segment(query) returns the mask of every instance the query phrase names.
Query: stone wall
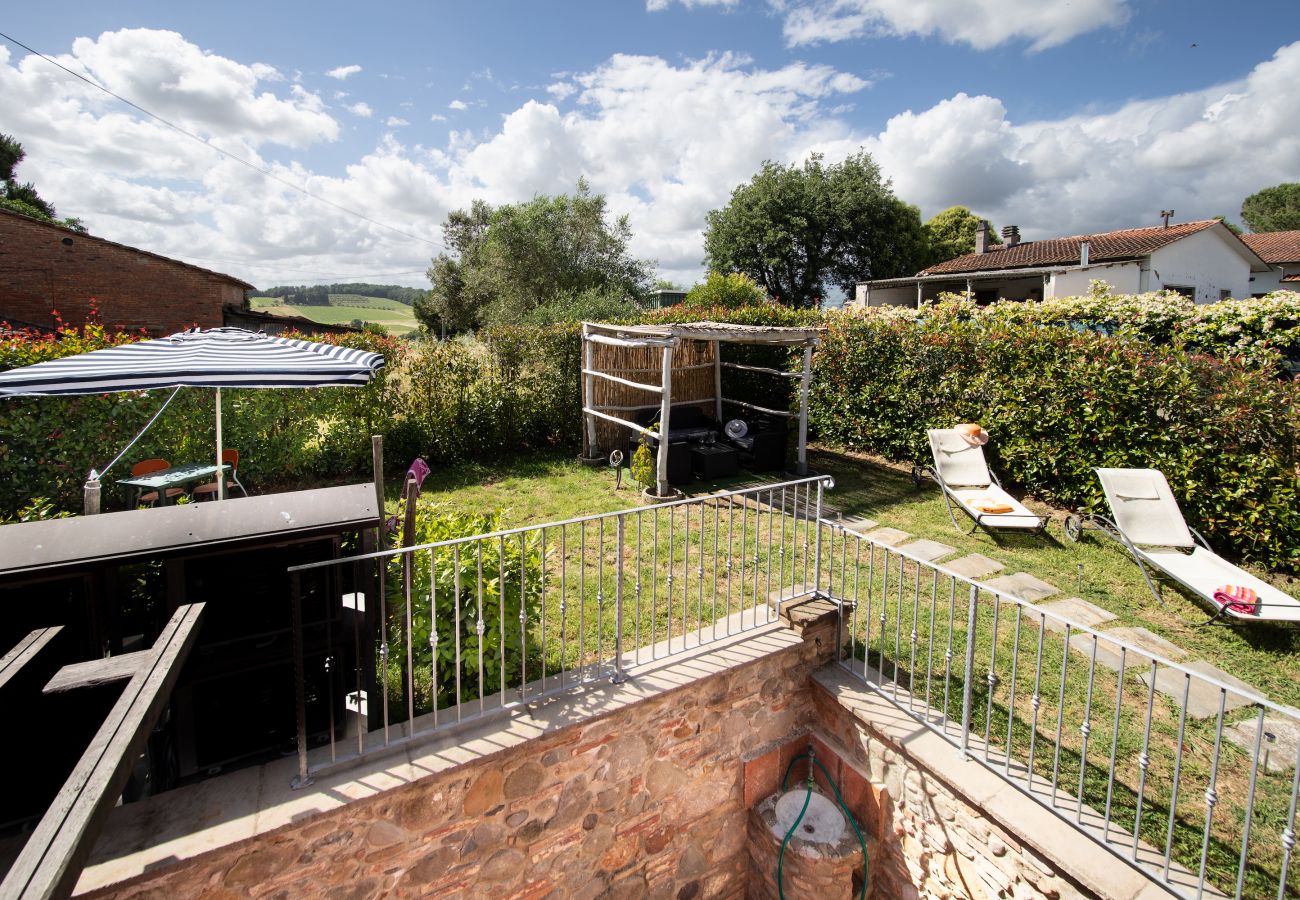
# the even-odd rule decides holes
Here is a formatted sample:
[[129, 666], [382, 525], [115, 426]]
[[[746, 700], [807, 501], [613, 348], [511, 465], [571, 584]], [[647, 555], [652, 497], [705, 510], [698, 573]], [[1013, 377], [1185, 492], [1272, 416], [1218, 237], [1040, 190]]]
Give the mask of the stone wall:
[[0, 210], [0, 318], [53, 328], [55, 310], [67, 324], [81, 324], [89, 317], [92, 299], [98, 304], [100, 321], [107, 325], [146, 330], [153, 335], [171, 334], [194, 325], [209, 328], [223, 325], [223, 304], [243, 305], [244, 284], [236, 279], [151, 253]]
[[[825, 752], [841, 765], [841, 783], [864, 781], [867, 797], [860, 801], [860, 808], [877, 812], [858, 817], [874, 840], [870, 862], [872, 896], [911, 900], [922, 898], [1070, 898], [1095, 896], [1064, 879], [1058, 867], [1037, 856], [1018, 839], [964, 799], [949, 783], [905, 752], [895, 740], [855, 715], [815, 681], [812, 689], [815, 721], [819, 734], [819, 756]], [[956, 750], [946, 750], [956, 763]]]
[[292, 824], [181, 862], [158, 864], [139, 878], [92, 893], [99, 898], [246, 896], [357, 898], [379, 896], [636, 898], [743, 897], [747, 872], [744, 758], [785, 744], [811, 727], [810, 673], [827, 658], [834, 632], [809, 627], [798, 644], [651, 698], [329, 812], [303, 816]]

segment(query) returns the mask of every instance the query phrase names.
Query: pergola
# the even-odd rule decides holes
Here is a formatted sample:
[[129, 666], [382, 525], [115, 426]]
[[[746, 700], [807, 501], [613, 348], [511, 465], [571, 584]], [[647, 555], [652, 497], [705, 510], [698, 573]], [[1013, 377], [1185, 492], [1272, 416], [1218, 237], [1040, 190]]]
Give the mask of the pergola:
[[[583, 322], [583, 409], [585, 424], [584, 443], [588, 457], [597, 455], [597, 421], [605, 421], [639, 434], [655, 436], [658, 441], [656, 482], [659, 495], [667, 495], [670, 414], [673, 406], [699, 405], [712, 400], [716, 419], [722, 423], [725, 404], [772, 416], [798, 419], [798, 473], [806, 474], [807, 413], [813, 348], [820, 343], [822, 328], [753, 326], [705, 321], [679, 324], [651, 325], [617, 325]], [[722, 396], [722, 368], [800, 379], [798, 411], [771, 409], [741, 399]], [[795, 372], [722, 360], [720, 347], [723, 343], [803, 348], [802, 369]], [[674, 399], [674, 378], [686, 376], [699, 387], [700, 377], [712, 369], [711, 395]], [[636, 412], [659, 408], [658, 434], [632, 420]], [[614, 387], [614, 394], [598, 404], [596, 397], [598, 381]], [[657, 395], [657, 401], [648, 403], [609, 402], [635, 399], [641, 393]], [[623, 377], [614, 372], [630, 375], [659, 376], [658, 383]], [[616, 350], [601, 364], [597, 361], [597, 347]], [[645, 365], [659, 351], [658, 365]], [[641, 356], [641, 366], [636, 366], [636, 355]]]

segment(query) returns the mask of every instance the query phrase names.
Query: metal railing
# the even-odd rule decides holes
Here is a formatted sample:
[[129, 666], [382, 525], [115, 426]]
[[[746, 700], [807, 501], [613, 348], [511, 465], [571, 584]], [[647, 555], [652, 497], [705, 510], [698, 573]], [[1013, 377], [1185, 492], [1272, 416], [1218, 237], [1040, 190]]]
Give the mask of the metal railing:
[[841, 663], [868, 687], [976, 762], [1182, 896], [1294, 897], [1292, 866], [1300, 775], [1293, 752], [1273, 745], [1278, 732], [1300, 733], [1300, 712], [1145, 648], [1073, 622], [1049, 610], [982, 585], [908, 553], [823, 520], [818, 585], [841, 609]]
[[649, 506], [445, 540], [291, 567], [299, 784], [308, 783], [316, 771], [361, 755], [508, 710], [593, 682], [618, 681], [638, 666], [775, 621], [781, 603], [812, 595], [811, 574], [819, 569], [819, 522], [827, 477], [810, 477]]

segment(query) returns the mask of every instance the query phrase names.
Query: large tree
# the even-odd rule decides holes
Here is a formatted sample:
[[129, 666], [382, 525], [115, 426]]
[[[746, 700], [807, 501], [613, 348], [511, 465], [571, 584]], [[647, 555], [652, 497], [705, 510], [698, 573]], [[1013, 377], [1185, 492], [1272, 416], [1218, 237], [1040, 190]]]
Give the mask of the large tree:
[[593, 194], [585, 180], [580, 179], [573, 195], [539, 196], [528, 202], [494, 207], [476, 200], [469, 210], [452, 211], [442, 229], [448, 251], [435, 258], [428, 273], [432, 287], [426, 301], [416, 307], [417, 316], [432, 328], [436, 321], [457, 329], [487, 322], [519, 321], [538, 308], [596, 294], [640, 299], [649, 288], [652, 265], [628, 254], [631, 231], [625, 216], [609, 222], [604, 195]]
[[801, 165], [785, 166], [768, 160], [750, 181], [734, 189], [728, 206], [708, 213], [705, 237], [706, 264], [711, 271], [749, 275], [782, 304], [804, 308], [817, 305], [832, 285], [851, 295], [856, 281], [910, 274], [920, 269], [925, 257], [925, 241], [918, 209], [898, 199], [867, 152], [860, 152], [834, 165], [824, 165], [821, 154], [814, 154]]
[[[927, 257], [925, 265], [929, 266], [974, 252], [976, 233], [980, 219], [965, 206], [953, 206], [937, 214], [924, 224], [924, 228], [927, 244]], [[990, 225], [989, 236], [990, 244], [1002, 244], [1001, 240]]]
[[34, 218], [57, 223], [75, 231], [84, 233], [86, 229], [80, 220], [74, 218], [58, 219], [55, 208], [39, 196], [35, 186], [31, 182], [21, 183], [16, 180], [16, 168], [27, 157], [22, 144], [10, 135], [0, 133], [0, 207]]
[[1300, 230], [1300, 183], [1284, 183], [1259, 191], [1246, 198], [1240, 210], [1242, 220], [1254, 233], [1295, 230]]

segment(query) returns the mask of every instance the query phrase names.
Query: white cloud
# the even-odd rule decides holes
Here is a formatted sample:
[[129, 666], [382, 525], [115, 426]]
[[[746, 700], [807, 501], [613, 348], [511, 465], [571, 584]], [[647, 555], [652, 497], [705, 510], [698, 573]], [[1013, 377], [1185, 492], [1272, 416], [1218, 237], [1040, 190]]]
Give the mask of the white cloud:
[[329, 77], [339, 80], [345, 80], [350, 76], [358, 73], [362, 71], [362, 66], [353, 64], [355, 65], [349, 65], [341, 66], [328, 71], [325, 74]]
[[[714, 7], [733, 8], [738, 4], [738, 0], [675, 0], [687, 9], [698, 7]], [[674, 0], [646, 0], [646, 11], [655, 12], [664, 10], [673, 4]]]
[[[1283, 48], [1240, 81], [1195, 92], [1128, 103], [1110, 110], [1037, 121], [1016, 121], [999, 98], [958, 94], [928, 108], [897, 113], [881, 129], [855, 129], [836, 112], [868, 88], [866, 76], [803, 62], [765, 70], [741, 56], [723, 55], [676, 64], [656, 57], [616, 55], [591, 70], [552, 76], [576, 86], [564, 109], [533, 99], [506, 113], [494, 129], [451, 132], [439, 148], [403, 144], [388, 130], [375, 148], [328, 175], [280, 158], [277, 149], [336, 139], [340, 129], [318, 96], [297, 85], [263, 82], [252, 68], [203, 51], [168, 32], [121, 32], [78, 45], [64, 64], [85, 67], [112, 87], [323, 198], [435, 242], [446, 213], [479, 198], [498, 204], [571, 189], [582, 175], [633, 225], [635, 254], [658, 261], [664, 276], [690, 284], [700, 275], [703, 219], [768, 159], [790, 163], [819, 150], [832, 163], [863, 146], [875, 156], [904, 199], [919, 204], [926, 216], [961, 202], [1002, 224], [1019, 224], [1027, 238], [1094, 231], [1152, 222], [1160, 208], [1177, 208], [1179, 220], [1236, 212], [1243, 196], [1300, 172], [1300, 91], [1300, 43]], [[259, 285], [411, 271], [417, 274], [384, 279], [419, 285], [435, 247], [349, 216], [275, 182], [124, 108], [78, 81], [52, 77], [48, 65], [31, 57], [14, 59], [0, 46], [0, 122], [23, 141], [29, 155], [19, 173], [65, 214], [84, 217], [93, 233], [237, 275]]]
[[1040, 50], [1066, 43], [1075, 37], [1100, 28], [1121, 25], [1128, 19], [1127, 0], [768, 0], [783, 17], [783, 31], [788, 45], [799, 46], [876, 36], [905, 37], [937, 37], [949, 43], [964, 43], [981, 50], [1013, 41], [1028, 41], [1031, 50]]
[[385, 124], [390, 127], [399, 127], [406, 126], [410, 124], [408, 120], [394, 116], [390, 116], [385, 120]]
[[578, 88], [570, 82], [559, 81], [551, 84], [547, 86], [546, 91], [558, 101], [562, 101], [577, 92]]
[[430, 121], [435, 122], [439, 122], [446, 121], [447, 117], [444, 115], [435, 113], [430, 116]]
[[373, 109], [366, 103], [362, 101], [345, 107], [347, 111], [358, 117], [365, 118], [370, 118], [373, 114]]
[[453, 110], [460, 111], [464, 110], [468, 108], [468, 104], [458, 99], [452, 101], [448, 104], [448, 108]]

